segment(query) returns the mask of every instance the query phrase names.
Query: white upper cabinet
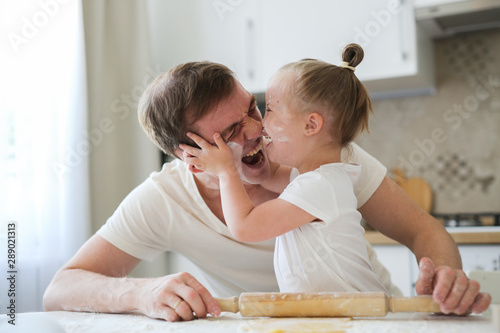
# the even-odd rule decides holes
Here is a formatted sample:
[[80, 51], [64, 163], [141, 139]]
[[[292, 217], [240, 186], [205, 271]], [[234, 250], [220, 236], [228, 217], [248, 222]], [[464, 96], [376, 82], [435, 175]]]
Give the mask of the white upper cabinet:
[[263, 48], [265, 52], [263, 63], [264, 76], [268, 77], [285, 63], [303, 58], [316, 58], [335, 64], [341, 63], [341, 51], [345, 45], [354, 42], [360, 44], [364, 49], [365, 57], [356, 70], [357, 77], [364, 82], [373, 97], [390, 97], [433, 92], [434, 79], [432, 62], [433, 56], [431, 39], [421, 38], [416, 29], [413, 4], [410, 0], [362, 0], [357, 1], [317, 0], [302, 1], [298, 0], [263, 0]]
[[391, 77], [413, 66], [407, 59], [410, 55], [412, 42], [412, 38], [407, 37], [414, 35], [414, 27], [412, 23], [411, 10], [407, 10], [396, 0], [389, 1], [385, 0], [353, 1], [319, 0], [302, 1], [298, 0], [273, 0], [264, 2], [263, 23], [265, 34], [263, 38], [263, 46], [267, 54], [265, 61], [265, 71], [270, 72], [275, 71], [282, 64], [302, 58], [317, 58], [336, 64], [340, 63], [342, 49], [347, 43], [355, 42], [361, 45], [365, 52], [365, 58], [359, 66], [357, 73], [360, 79], [369, 79]]
[[248, 91], [258, 91], [262, 89], [262, 71], [259, 70], [262, 66], [258, 45], [263, 34], [259, 16], [260, 12], [260, 1], [246, 0], [197, 0], [197, 5], [198, 21], [194, 23], [200, 26], [202, 50], [202, 55], [205, 59], [221, 63], [232, 69]]
[[261, 26], [258, 22], [260, 15], [260, 1], [247, 0], [149, 0], [150, 22], [155, 60], [162, 68], [168, 68], [181, 63], [205, 60], [222, 63], [233, 70], [247, 90], [255, 92], [264, 89], [261, 67], [261, 54], [258, 47], [262, 33]]
[[222, 63], [233, 69], [246, 89], [254, 93], [264, 92], [269, 78], [284, 64], [304, 58], [315, 58], [336, 64], [340, 64], [342, 48], [347, 44], [353, 42], [360, 44], [365, 52], [365, 58], [356, 70], [356, 74], [363, 81], [373, 97], [389, 97], [432, 92], [434, 83], [432, 43], [430, 39], [420, 35], [416, 28], [412, 0], [360, 0], [354, 1], [322, 0], [149, 0], [155, 59], [163, 68], [169, 68], [176, 64], [194, 60], [208, 60]]

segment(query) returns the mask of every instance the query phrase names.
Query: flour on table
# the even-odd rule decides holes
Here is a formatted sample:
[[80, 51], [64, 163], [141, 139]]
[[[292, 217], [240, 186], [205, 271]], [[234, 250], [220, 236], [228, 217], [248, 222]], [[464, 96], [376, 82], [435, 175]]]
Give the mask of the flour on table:
[[281, 318], [277, 319], [260, 319], [247, 322], [238, 327], [238, 333], [318, 333], [344, 333], [347, 329], [351, 327], [351, 318]]

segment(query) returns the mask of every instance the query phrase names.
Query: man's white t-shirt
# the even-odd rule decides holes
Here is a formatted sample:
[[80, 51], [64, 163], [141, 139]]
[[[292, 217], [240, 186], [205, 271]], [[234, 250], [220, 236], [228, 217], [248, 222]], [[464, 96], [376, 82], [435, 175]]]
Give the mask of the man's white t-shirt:
[[[199, 193], [193, 175], [188, 169], [186, 164], [179, 159], [165, 164], [160, 172], [154, 172], [125, 198], [114, 213], [96, 233], [119, 249], [139, 259], [151, 261], [159, 254], [165, 251], [173, 251], [185, 257], [198, 267], [204, 284], [214, 296], [226, 297], [238, 295], [242, 292], [251, 291], [278, 291], [278, 286], [273, 267], [274, 240], [257, 243], [242, 243], [233, 238], [229, 230], [210, 210]], [[363, 165], [363, 169], [359, 179], [354, 188], [359, 207], [365, 203], [380, 185], [386, 173], [386, 168], [378, 161], [353, 143], [349, 161]], [[374, 252], [369, 248], [369, 255], [374, 270], [381, 278], [389, 293], [400, 294], [397, 288], [392, 285], [387, 271], [376, 259]]]
[[291, 182], [279, 197], [314, 216], [317, 220], [301, 226], [277, 237], [274, 258], [275, 275], [281, 292], [384, 292], [388, 293], [379, 277], [372, 270], [364, 237], [364, 228], [360, 225], [361, 215], [357, 209], [357, 200], [354, 194], [353, 185], [357, 181], [362, 169], [359, 164], [341, 163], [330, 163], [321, 166], [315, 170], [291, 178]]

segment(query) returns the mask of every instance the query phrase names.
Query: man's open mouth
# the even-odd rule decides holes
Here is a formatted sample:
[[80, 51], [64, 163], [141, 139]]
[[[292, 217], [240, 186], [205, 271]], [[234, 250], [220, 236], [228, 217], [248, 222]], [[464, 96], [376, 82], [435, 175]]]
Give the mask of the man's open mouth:
[[262, 150], [263, 145], [261, 141], [254, 150], [250, 152], [245, 156], [241, 159], [242, 162], [249, 165], [254, 165], [258, 164], [263, 161], [264, 157]]

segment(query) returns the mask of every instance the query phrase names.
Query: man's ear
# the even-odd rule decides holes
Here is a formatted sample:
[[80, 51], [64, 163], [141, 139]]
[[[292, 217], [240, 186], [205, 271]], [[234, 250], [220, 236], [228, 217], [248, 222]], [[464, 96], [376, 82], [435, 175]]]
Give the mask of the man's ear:
[[194, 174], [198, 173], [202, 173], [205, 171], [196, 168], [194, 165], [189, 164], [188, 166], [188, 170]]
[[316, 112], [311, 112], [313, 113], [309, 113], [306, 117], [306, 124], [304, 130], [306, 136], [312, 135], [318, 133], [321, 129], [323, 125], [323, 118], [320, 114]]
[[186, 162], [186, 158], [185, 158], [187, 153], [183, 150], [181, 148], [177, 148], [175, 151], [175, 154], [176, 156], [187, 164], [188, 164], [188, 170], [194, 174], [196, 173], [200, 173], [204, 172], [204, 171], [197, 168], [193, 165]]

